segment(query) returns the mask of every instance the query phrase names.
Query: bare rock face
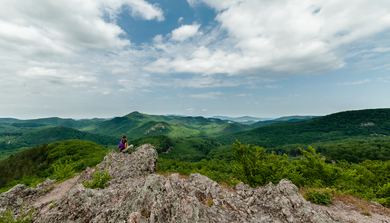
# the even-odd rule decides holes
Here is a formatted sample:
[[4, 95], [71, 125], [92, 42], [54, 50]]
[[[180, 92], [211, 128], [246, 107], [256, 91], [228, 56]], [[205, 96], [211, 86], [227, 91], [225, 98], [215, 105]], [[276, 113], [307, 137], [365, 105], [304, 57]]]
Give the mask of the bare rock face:
[[0, 194], [0, 214], [1, 214], [8, 210], [13, 210], [16, 215], [20, 214], [22, 207], [23, 203], [34, 201], [34, 200], [50, 191], [54, 185], [58, 181], [54, 180], [47, 179], [45, 182], [38, 184], [36, 188], [25, 188], [25, 185], [19, 184], [14, 187], [8, 191]]
[[[136, 223], [157, 222], [255, 222], [263, 223], [272, 222], [311, 222], [316, 223], [337, 222], [317, 208], [313, 206], [298, 193], [298, 188], [288, 180], [283, 179], [276, 185], [270, 184], [264, 187], [252, 188], [242, 183], [237, 184], [235, 188], [224, 188], [210, 179], [200, 174], [191, 174], [189, 179], [180, 179], [179, 174], [174, 174], [167, 178], [155, 174], [157, 151], [150, 145], [143, 145], [131, 154], [126, 154], [111, 152], [96, 169], [101, 170], [108, 169], [113, 178], [105, 189], [92, 189], [86, 188], [81, 184], [77, 184], [68, 191], [63, 197], [56, 201], [55, 207], [49, 208], [41, 207], [37, 208], [37, 215], [33, 218], [33, 222], [130, 222]], [[13, 192], [7, 195], [1, 194], [0, 199], [0, 205], [4, 203], [4, 198], [11, 194], [18, 195], [22, 200], [26, 200], [27, 192], [20, 192], [26, 190], [22, 184], [13, 188]], [[88, 169], [81, 174], [79, 181], [93, 178], [93, 169]], [[18, 205], [12, 207], [17, 208]]]
[[[155, 172], [157, 166], [157, 162], [158, 154], [154, 147], [149, 144], [146, 144], [136, 148], [136, 151], [129, 155], [128, 153], [118, 153], [113, 150], [109, 155], [105, 157], [101, 163], [97, 165], [97, 171], [104, 171], [108, 169], [110, 174], [113, 178], [110, 183], [112, 184], [119, 183], [124, 180], [132, 178], [144, 177]], [[93, 179], [93, 173], [95, 170], [88, 167], [81, 175], [78, 181], [80, 182]]]

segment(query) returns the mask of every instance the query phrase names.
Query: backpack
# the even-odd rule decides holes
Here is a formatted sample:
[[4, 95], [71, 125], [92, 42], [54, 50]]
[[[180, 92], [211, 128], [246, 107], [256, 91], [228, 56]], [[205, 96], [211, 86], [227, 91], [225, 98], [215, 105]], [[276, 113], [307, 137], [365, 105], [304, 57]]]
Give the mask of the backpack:
[[124, 145], [125, 146], [122, 140], [121, 140], [118, 146], [119, 151], [121, 152], [122, 149], [124, 149]]

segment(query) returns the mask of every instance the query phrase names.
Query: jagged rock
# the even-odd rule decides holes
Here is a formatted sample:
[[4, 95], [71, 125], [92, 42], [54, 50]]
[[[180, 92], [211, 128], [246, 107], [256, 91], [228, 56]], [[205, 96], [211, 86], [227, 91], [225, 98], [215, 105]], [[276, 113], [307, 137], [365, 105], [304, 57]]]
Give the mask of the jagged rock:
[[[57, 200], [55, 207], [50, 209], [42, 207], [37, 208], [37, 213], [32, 220], [36, 222], [133, 222], [141, 223], [146, 222], [253, 222], [263, 223], [268, 222], [314, 222], [318, 223], [335, 222], [331, 217], [325, 214], [319, 209], [313, 206], [298, 193], [298, 188], [288, 180], [283, 179], [276, 185], [271, 183], [264, 187], [251, 188], [247, 185], [240, 183], [234, 188], [226, 189], [210, 179], [200, 174], [191, 174], [189, 179], [180, 179], [179, 174], [173, 174], [168, 178], [155, 174], [157, 151], [150, 145], [143, 145], [131, 154], [117, 153], [113, 151], [96, 167], [99, 171], [108, 169], [113, 178], [105, 189], [92, 189], [86, 188], [81, 184], [77, 184], [68, 191], [61, 199]], [[93, 179], [93, 169], [88, 169], [80, 175], [80, 181]], [[25, 191], [23, 184], [13, 188], [13, 194], [25, 195], [19, 191]]]
[[25, 185], [19, 184], [14, 187], [8, 191], [0, 194], [0, 214], [8, 210], [13, 210], [15, 214], [19, 214], [22, 209], [22, 204], [33, 200], [51, 190], [52, 186], [58, 181], [54, 180], [47, 179], [45, 182], [38, 184], [36, 188], [25, 188]]

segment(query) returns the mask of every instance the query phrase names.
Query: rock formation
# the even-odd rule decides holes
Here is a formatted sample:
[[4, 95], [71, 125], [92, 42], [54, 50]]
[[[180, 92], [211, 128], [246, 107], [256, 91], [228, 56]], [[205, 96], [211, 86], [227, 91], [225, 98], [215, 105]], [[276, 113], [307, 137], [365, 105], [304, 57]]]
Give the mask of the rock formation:
[[[76, 183], [68, 190], [63, 192], [63, 196], [55, 201], [38, 202], [39, 198], [50, 192], [56, 181], [48, 180], [34, 188], [25, 189], [24, 185], [17, 185], [9, 191], [0, 195], [0, 214], [7, 210], [12, 209], [16, 215], [20, 214], [22, 202], [25, 202], [27, 209], [34, 206], [37, 214], [32, 218], [32, 222], [124, 222], [128, 223], [177, 222], [262, 222], [311, 222], [315, 223], [330, 222], [340, 222], [305, 200], [298, 192], [298, 188], [288, 180], [283, 179], [276, 185], [271, 183], [264, 187], [251, 188], [241, 182], [231, 189], [222, 187], [217, 183], [200, 174], [191, 174], [189, 179], [180, 179], [179, 174], [173, 174], [168, 178], [155, 174], [158, 156], [154, 147], [148, 144], [137, 148], [132, 154], [117, 153], [113, 151], [97, 166], [97, 170], [108, 170], [113, 178], [105, 189], [92, 189], [86, 188], [81, 184]], [[92, 180], [95, 169], [88, 168], [78, 177], [78, 182]]]

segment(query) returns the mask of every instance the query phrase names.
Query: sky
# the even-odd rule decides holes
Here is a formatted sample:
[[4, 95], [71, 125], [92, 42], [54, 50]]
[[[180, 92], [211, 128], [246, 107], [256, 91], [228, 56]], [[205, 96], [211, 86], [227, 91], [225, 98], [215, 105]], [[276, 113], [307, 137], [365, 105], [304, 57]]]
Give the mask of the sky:
[[149, 114], [171, 114], [210, 117], [216, 115], [270, 118], [292, 115], [324, 115], [348, 110], [390, 108], [390, 1], [386, 0], [164, 0], [31, 0], [0, 1], [0, 117], [27, 119], [50, 117], [77, 118], [106, 118], [125, 115], [133, 111]]

